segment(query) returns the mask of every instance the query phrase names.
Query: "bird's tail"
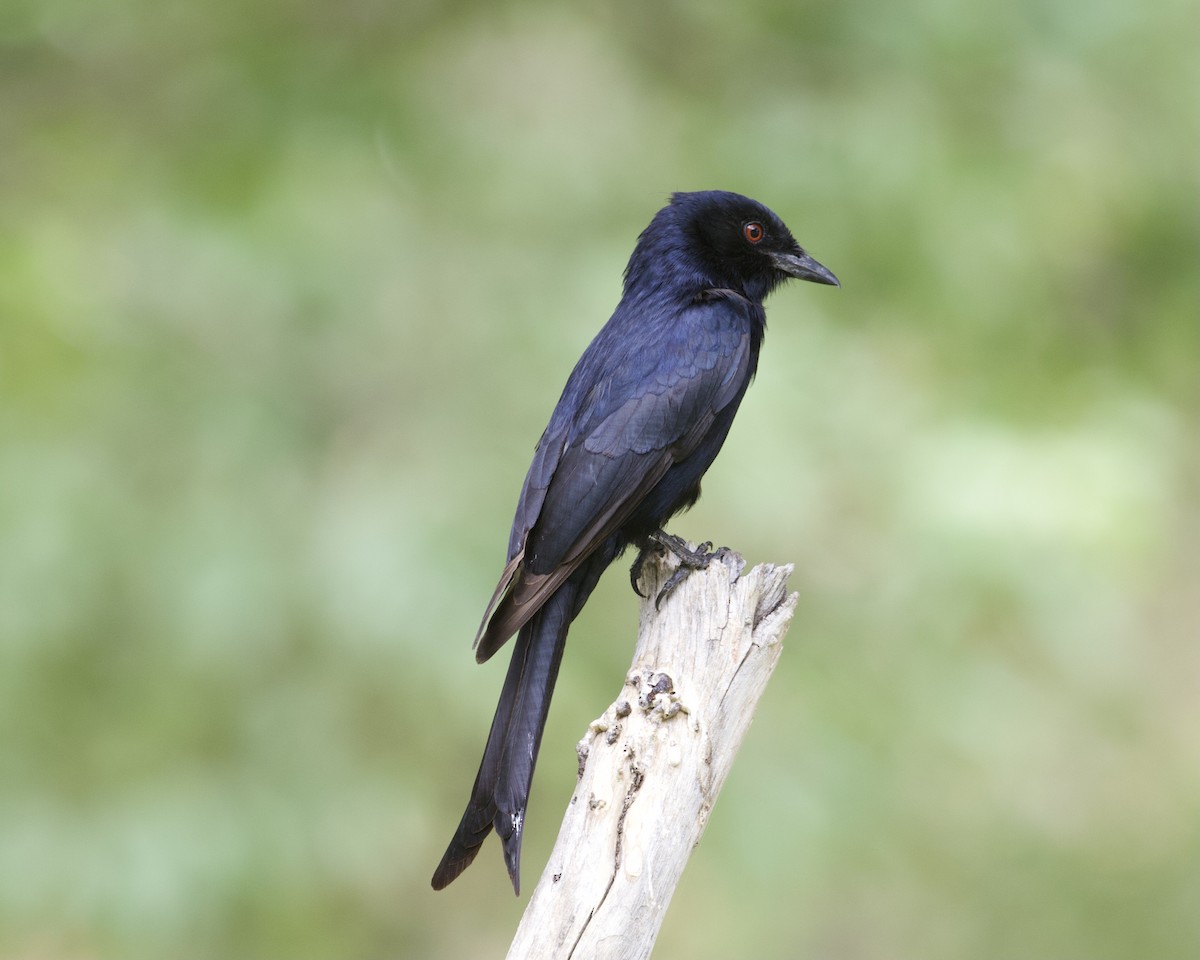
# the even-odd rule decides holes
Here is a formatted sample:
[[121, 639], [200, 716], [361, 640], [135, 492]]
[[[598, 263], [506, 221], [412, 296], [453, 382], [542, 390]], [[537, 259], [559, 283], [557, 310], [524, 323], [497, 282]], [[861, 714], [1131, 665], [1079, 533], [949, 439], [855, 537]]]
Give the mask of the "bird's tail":
[[460, 824], [432, 878], [433, 889], [442, 890], [470, 865], [490, 831], [495, 828], [503, 844], [505, 861], [515, 891], [519, 893], [519, 866], [525, 811], [539, 748], [570, 622], [587, 595], [581, 596], [581, 585], [573, 578], [561, 586], [518, 633], [511, 660], [470, 799]]

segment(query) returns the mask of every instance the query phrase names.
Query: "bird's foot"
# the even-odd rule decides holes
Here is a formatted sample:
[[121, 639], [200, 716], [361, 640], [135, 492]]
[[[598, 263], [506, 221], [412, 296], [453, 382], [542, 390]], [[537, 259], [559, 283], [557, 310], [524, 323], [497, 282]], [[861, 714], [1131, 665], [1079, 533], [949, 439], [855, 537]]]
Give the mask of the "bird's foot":
[[659, 530], [647, 537], [641, 546], [636, 558], [630, 568], [630, 580], [633, 590], [639, 597], [646, 598], [647, 594], [642, 593], [639, 584], [646, 561], [653, 556], [661, 556], [668, 550], [681, 557], [685, 554], [694, 559], [698, 556], [703, 556], [703, 550], [712, 544], [701, 545], [700, 552], [692, 552], [684, 540]]
[[679, 565], [660, 589], [655, 599], [655, 610], [660, 609], [662, 603], [693, 570], [706, 569], [714, 558], [719, 558], [729, 553], [728, 548], [724, 547], [713, 550], [711, 542], [702, 543], [694, 550], [681, 538], [659, 530], [651, 534], [640, 551], [630, 571], [631, 579], [635, 592], [644, 597], [637, 585], [644, 562], [650, 554], [668, 551], [678, 557]]
[[645, 598], [646, 594], [642, 593], [639, 584], [645, 562], [653, 554], [661, 553], [662, 548], [658, 544], [648, 541], [645, 546], [641, 547], [630, 568], [630, 582], [635, 593], [640, 597]]

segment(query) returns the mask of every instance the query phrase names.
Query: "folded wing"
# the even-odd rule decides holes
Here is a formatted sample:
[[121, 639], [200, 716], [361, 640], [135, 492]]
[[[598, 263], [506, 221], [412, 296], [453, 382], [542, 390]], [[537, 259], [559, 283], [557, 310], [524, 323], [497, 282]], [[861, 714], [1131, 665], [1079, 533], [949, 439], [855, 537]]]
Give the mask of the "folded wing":
[[[687, 458], [710, 430], [719, 412], [739, 395], [753, 371], [751, 336], [745, 313], [754, 307], [739, 297], [694, 304], [677, 323], [667, 351], [623, 350], [607, 368], [594, 374], [574, 417], [562, 417], [558, 409], [539, 445], [520, 498], [510, 544], [510, 558], [485, 614], [476, 641], [476, 659], [486, 660], [523, 626], [592, 551], [619, 530], [673, 465]], [[588, 356], [579, 365], [586, 372]], [[615, 356], [609, 344], [605, 355]]]

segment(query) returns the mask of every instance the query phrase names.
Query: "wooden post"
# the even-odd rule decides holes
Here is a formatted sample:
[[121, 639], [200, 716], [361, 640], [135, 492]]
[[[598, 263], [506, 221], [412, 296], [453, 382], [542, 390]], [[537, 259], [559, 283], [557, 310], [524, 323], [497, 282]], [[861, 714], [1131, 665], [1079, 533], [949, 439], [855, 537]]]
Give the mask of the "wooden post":
[[698, 841], [781, 651], [781, 640], [791, 620], [798, 595], [786, 593], [792, 566], [758, 565], [743, 577], [744, 560], [730, 552], [690, 575], [655, 611], [653, 597], [678, 563], [673, 556], [646, 562], [640, 587], [652, 598], [643, 602], [637, 646], [631, 669], [618, 697], [578, 743], [579, 778], [551, 857], [528, 905], [509, 952], [509, 960], [638, 960], [649, 957], [668, 904], [689, 856]]

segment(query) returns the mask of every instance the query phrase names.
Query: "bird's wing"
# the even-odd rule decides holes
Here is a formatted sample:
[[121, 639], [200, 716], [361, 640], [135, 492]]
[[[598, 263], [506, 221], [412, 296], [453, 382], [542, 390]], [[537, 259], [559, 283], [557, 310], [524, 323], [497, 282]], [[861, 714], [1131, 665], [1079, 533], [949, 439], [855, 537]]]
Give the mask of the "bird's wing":
[[704, 302], [688, 309], [702, 313], [680, 320], [676, 335], [648, 349], [623, 352], [623, 363], [594, 381], [569, 428], [555, 430], [555, 417], [541, 441], [522, 492], [512, 540], [510, 558], [486, 612], [476, 640], [476, 659], [483, 662], [529, 619], [591, 552], [618, 530], [671, 467], [691, 454], [710, 430], [719, 412], [740, 394], [752, 372], [752, 346], [746, 322], [727, 322], [753, 306], [737, 297], [740, 302]]

